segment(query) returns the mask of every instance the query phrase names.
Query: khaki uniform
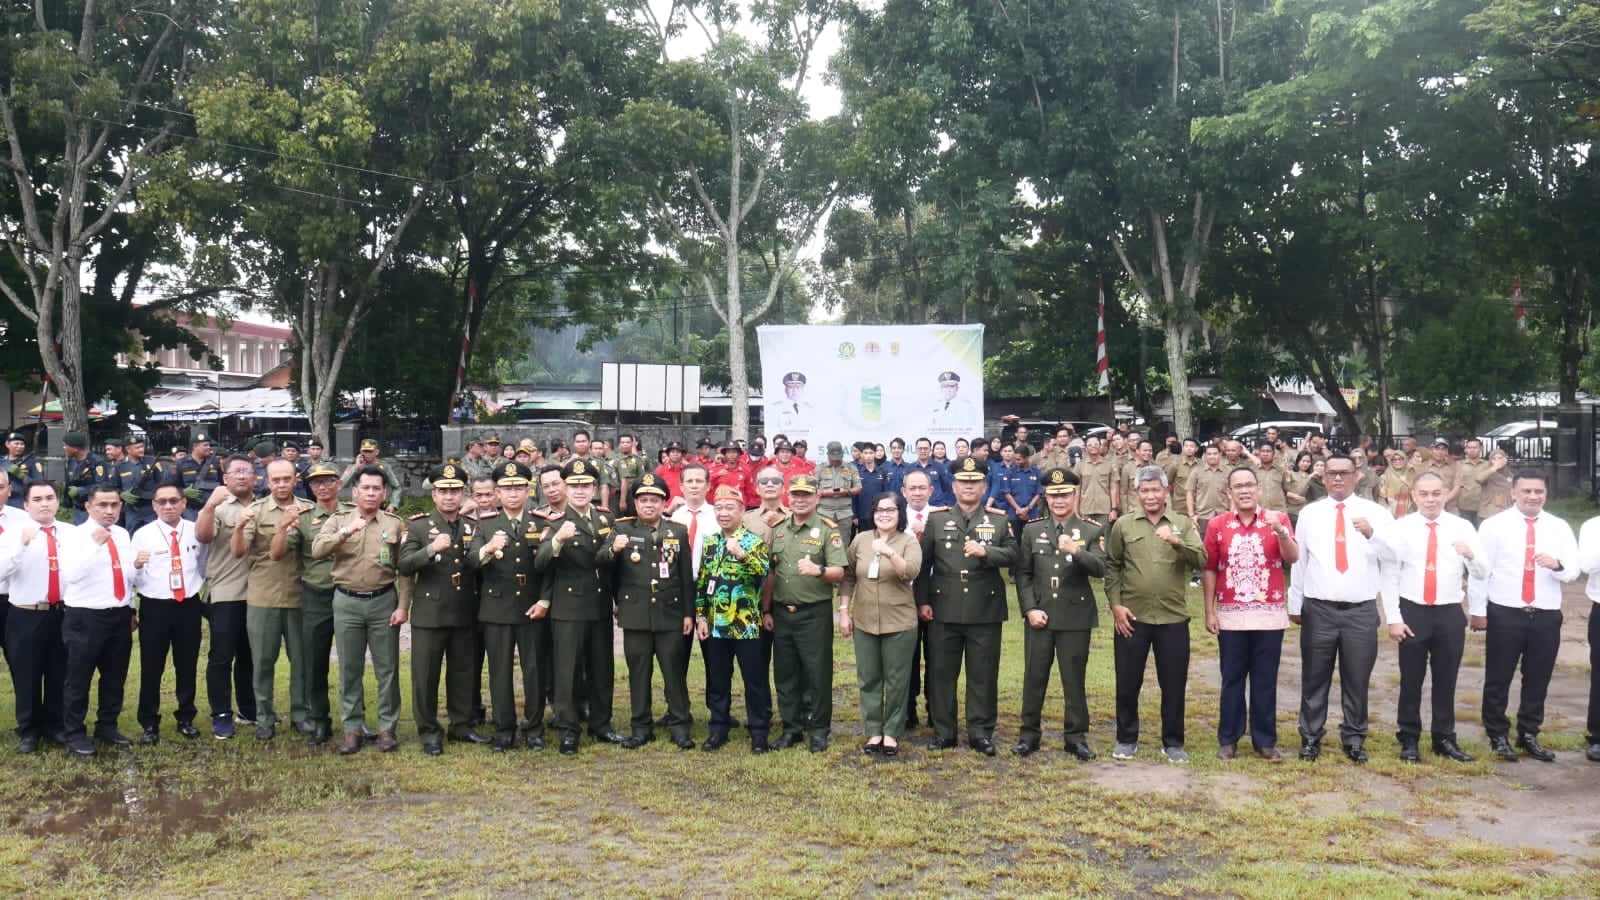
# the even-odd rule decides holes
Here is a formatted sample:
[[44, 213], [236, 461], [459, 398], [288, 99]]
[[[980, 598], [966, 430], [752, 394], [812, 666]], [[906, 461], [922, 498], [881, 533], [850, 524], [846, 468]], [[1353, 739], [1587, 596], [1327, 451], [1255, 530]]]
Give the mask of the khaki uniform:
[[[254, 517], [237, 528], [242, 534], [251, 575], [246, 589], [246, 634], [251, 647], [253, 689], [256, 699], [258, 725], [275, 725], [278, 719], [275, 709], [275, 669], [280, 647], [287, 653], [290, 670], [290, 718], [296, 724], [308, 721], [308, 708], [305, 692], [303, 623], [301, 613], [301, 561], [298, 553], [288, 553], [280, 560], [270, 559], [271, 543], [287, 514], [271, 497], [264, 497], [249, 505]], [[309, 501], [293, 498], [289, 508], [303, 515], [314, 506]]]
[[1111, 486], [1117, 484], [1120, 473], [1112, 461], [1103, 457], [1097, 462], [1091, 462], [1086, 455], [1074, 470], [1080, 479], [1080, 515], [1104, 518], [1112, 511], [1111, 500]]
[[859, 492], [862, 487], [861, 477], [853, 464], [843, 463], [837, 467], [826, 465], [819, 467], [816, 472], [819, 499], [816, 513], [835, 521], [842, 537], [848, 540], [853, 530], [853, 510], [855, 495], [850, 493], [838, 497], [824, 496], [830, 491], [839, 490]]
[[1193, 494], [1193, 518], [1203, 522], [1226, 511], [1229, 506], [1227, 491], [1227, 479], [1230, 469], [1225, 465], [1213, 468], [1201, 464], [1192, 471], [1184, 487], [1185, 494]]
[[377, 685], [379, 731], [392, 733], [397, 729], [400, 709], [398, 627], [389, 623], [395, 610], [409, 611], [412, 585], [398, 575], [398, 552], [405, 533], [405, 523], [394, 514], [381, 510], [360, 530], [347, 536], [341, 531], [361, 515], [354, 509], [329, 517], [313, 544], [312, 555], [333, 558], [332, 575], [335, 584], [334, 621], [340, 672], [340, 710], [346, 736], [361, 731], [365, 720], [363, 679], [367, 652], [371, 652]]

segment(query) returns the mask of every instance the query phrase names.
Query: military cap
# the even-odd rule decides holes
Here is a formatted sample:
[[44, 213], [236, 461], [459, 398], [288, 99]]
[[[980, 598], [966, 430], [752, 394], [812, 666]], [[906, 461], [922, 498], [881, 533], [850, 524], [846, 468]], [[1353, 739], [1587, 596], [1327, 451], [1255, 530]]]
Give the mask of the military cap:
[[533, 440], [528, 438], [524, 438], [518, 443], [517, 453], [526, 452], [530, 454], [538, 452], [537, 444]]
[[[830, 441], [827, 446], [826, 452], [829, 457], [835, 457], [842, 456], [844, 452], [844, 448], [842, 443], [838, 441]], [[860, 449], [859, 446], [855, 449]]]
[[125, 439], [113, 437], [114, 438], [109, 438], [104, 442], [104, 446], [111, 447], [124, 448], [126, 445]]
[[372, 438], [362, 440], [359, 446], [360, 451], [364, 452], [369, 451], [379, 451], [378, 443]]
[[1072, 494], [1077, 491], [1080, 480], [1076, 474], [1068, 469], [1056, 467], [1051, 469], [1044, 473], [1043, 478], [1044, 491], [1047, 495]]
[[67, 447], [71, 447], [79, 449], [88, 449], [88, 438], [82, 432], [69, 432], [64, 435], [62, 439], [62, 444]]
[[682, 452], [684, 448], [682, 444], [678, 441], [675, 440], [668, 442], [664, 449], [669, 452], [674, 451]]
[[323, 448], [324, 445], [320, 438], [312, 437], [307, 442], [307, 448]]
[[312, 465], [307, 471], [304, 479], [308, 482], [320, 477], [326, 477], [339, 478], [339, 471], [331, 465], [325, 462], [319, 462]]
[[938, 376], [938, 381], [941, 385], [950, 384], [959, 384], [961, 380], [959, 374], [953, 371], [942, 371]]
[[646, 494], [659, 496], [666, 499], [670, 494], [662, 485], [659, 478], [652, 472], [646, 472], [641, 475], [639, 482], [632, 491], [634, 497]]
[[130, 447], [137, 446], [141, 446], [146, 443], [146, 439], [144, 435], [140, 434], [132, 434], [126, 438], [126, 446]]
[[987, 462], [974, 456], [968, 455], [960, 459], [952, 468], [954, 480], [971, 481], [980, 481], [986, 479], [988, 468]]
[[211, 439], [207, 432], [200, 431], [193, 434], [191, 438], [191, 446], [203, 443], [211, 444]]
[[280, 449], [284, 450], [293, 449], [297, 451], [300, 449], [298, 443], [292, 440], [282, 442]]
[[807, 381], [806, 377], [802, 372], [796, 371], [787, 372], [783, 377], [783, 384], [786, 386], [805, 385]]
[[595, 482], [595, 467], [592, 462], [581, 459], [572, 459], [564, 467], [562, 471], [563, 481], [569, 484], [591, 484]]
[[447, 462], [436, 471], [431, 479], [432, 487], [437, 488], [465, 488], [464, 473], [460, 466], [454, 463]]
[[253, 450], [255, 456], [260, 459], [267, 459], [274, 455], [276, 448], [272, 442], [268, 441], [260, 441], [254, 445]]
[[501, 464], [493, 470], [493, 476], [498, 486], [524, 486], [528, 484], [531, 476], [528, 467], [512, 459]]
[[813, 476], [806, 474], [796, 474], [791, 480], [788, 486], [788, 490], [791, 495], [797, 493], [816, 493], [818, 490], [817, 482]]
[[17, 441], [26, 441], [26, 440], [21, 433], [13, 431], [8, 433], [5, 438], [6, 442]]

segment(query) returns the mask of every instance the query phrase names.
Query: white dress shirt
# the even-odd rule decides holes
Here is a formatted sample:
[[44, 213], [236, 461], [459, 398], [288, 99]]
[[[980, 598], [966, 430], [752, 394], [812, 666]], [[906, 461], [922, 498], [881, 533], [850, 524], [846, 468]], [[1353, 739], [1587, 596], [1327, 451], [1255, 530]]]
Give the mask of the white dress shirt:
[[704, 542], [707, 537], [720, 531], [713, 503], [707, 502], [693, 511], [686, 505], [680, 507], [669, 516], [670, 520], [684, 525], [686, 529], [690, 527], [691, 519], [697, 520], [693, 530], [692, 563], [693, 575], [698, 578], [701, 566]]
[[919, 510], [912, 508], [908, 503], [907, 510], [907, 520], [906, 533], [920, 539], [921, 532], [926, 526], [928, 517], [937, 507], [930, 504]]
[[159, 520], [144, 525], [133, 534], [131, 540], [134, 553], [149, 551], [150, 557], [144, 566], [134, 569], [133, 586], [142, 597], [173, 599], [176, 573], [172, 570], [171, 535], [176, 531], [182, 570], [182, 582], [186, 601], [193, 600], [197, 602], [204, 582], [204, 564], [200, 554], [203, 548], [196, 536], [193, 523], [185, 519], [180, 519], [177, 526], [169, 526]]
[[[31, 523], [32, 519], [22, 510], [8, 505], [0, 505], [0, 553], [6, 552], [3, 543], [6, 536], [20, 530], [27, 524]], [[0, 576], [0, 595], [6, 594], [8, 590], [8, 581], [6, 577]]]
[[[1296, 537], [1301, 555], [1291, 568], [1291, 583], [1288, 594], [1289, 615], [1300, 615], [1306, 597], [1345, 603], [1365, 603], [1376, 597], [1388, 604], [1375, 550], [1353, 523], [1358, 518], [1366, 518], [1375, 534], [1393, 524], [1393, 516], [1382, 506], [1353, 494], [1341, 502], [1328, 496], [1302, 508], [1296, 527]], [[1343, 502], [1347, 570], [1341, 573], [1337, 570], [1335, 540], [1338, 505]]]
[[1580, 571], [1587, 575], [1586, 594], [1593, 602], [1600, 603], [1600, 517], [1594, 517], [1582, 524], [1578, 534], [1577, 545], [1578, 560], [1577, 565]]
[[[1469, 583], [1469, 609], [1472, 616], [1485, 616], [1489, 602], [1517, 609], [1527, 608], [1522, 596], [1526, 547], [1527, 518], [1514, 506], [1483, 521], [1479, 529], [1479, 538], [1485, 550], [1490, 571], [1485, 578], [1474, 577]], [[1543, 510], [1535, 520], [1535, 553], [1549, 554], [1564, 566], [1560, 571], [1534, 565], [1534, 609], [1559, 610], [1562, 605], [1562, 584], [1576, 579], [1580, 573], [1577, 544], [1570, 526], [1563, 520]]]
[[[92, 536], [102, 527], [88, 520], [76, 529], [71, 539], [62, 546], [63, 603], [71, 608], [104, 610], [132, 606], [135, 590], [132, 581], [135, 557], [130, 537], [120, 525], [113, 525], [108, 529], [110, 537], [105, 544], [96, 543]], [[122, 598], [116, 598], [115, 576], [119, 569], [122, 579]], [[117, 561], [113, 562], [112, 545], [116, 549]]]
[[[1472, 525], [1461, 517], [1442, 511], [1436, 519], [1429, 520], [1419, 512], [1409, 514], [1373, 534], [1370, 545], [1378, 554], [1381, 574], [1385, 582], [1384, 601], [1385, 621], [1390, 624], [1401, 623], [1400, 604], [1402, 598], [1418, 604], [1424, 604], [1429, 523], [1436, 525], [1436, 605], [1459, 605], [1465, 602], [1465, 580], [1469, 572], [1474, 577], [1486, 577], [1488, 573], [1486, 554]], [[1465, 542], [1473, 558], [1469, 561], [1458, 554], [1454, 546], [1457, 541]]]
[[[23, 607], [47, 602], [49, 578], [48, 541], [42, 527], [38, 526], [30, 519], [14, 527], [8, 524], [4, 535], [0, 535], [0, 579], [9, 583], [9, 603]], [[65, 562], [70, 551], [67, 547], [76, 528], [68, 523], [56, 522], [52, 524], [57, 544], [58, 576], [63, 595], [65, 594]], [[28, 525], [34, 525], [40, 530], [26, 546], [21, 544], [21, 531]]]

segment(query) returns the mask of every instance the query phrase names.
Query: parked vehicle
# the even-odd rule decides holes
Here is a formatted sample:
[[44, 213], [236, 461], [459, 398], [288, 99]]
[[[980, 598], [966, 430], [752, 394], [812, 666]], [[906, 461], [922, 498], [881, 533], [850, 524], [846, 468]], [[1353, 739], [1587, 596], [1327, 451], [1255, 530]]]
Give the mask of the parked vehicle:
[[1552, 438], [1557, 424], [1549, 420], [1522, 420], [1503, 424], [1480, 436], [1485, 457], [1495, 448], [1504, 449], [1510, 459], [1550, 459], [1552, 454]]
[[1241, 441], [1249, 448], [1253, 448], [1256, 443], [1265, 437], [1269, 428], [1276, 428], [1280, 439], [1284, 441], [1292, 448], [1299, 448], [1310, 435], [1315, 434], [1327, 437], [1327, 431], [1322, 424], [1314, 421], [1296, 420], [1282, 420], [1257, 422], [1246, 425], [1232, 431], [1232, 437]]

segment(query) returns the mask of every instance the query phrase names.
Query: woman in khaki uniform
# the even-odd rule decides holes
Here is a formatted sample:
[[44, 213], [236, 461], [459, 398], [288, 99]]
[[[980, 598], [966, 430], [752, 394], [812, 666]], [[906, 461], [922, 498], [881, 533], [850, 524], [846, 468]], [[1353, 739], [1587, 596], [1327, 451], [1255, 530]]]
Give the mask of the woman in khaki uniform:
[[1300, 511], [1310, 500], [1312, 468], [1312, 453], [1303, 450], [1296, 457], [1291, 470], [1284, 479], [1284, 487], [1286, 502], [1286, 510], [1293, 521], [1297, 521]]
[[1412, 474], [1408, 471], [1408, 463], [1401, 451], [1395, 450], [1389, 452], [1389, 466], [1381, 485], [1382, 493], [1390, 511], [1396, 518], [1405, 516], [1411, 511], [1410, 500], [1410, 486]]
[[899, 493], [883, 492], [873, 499], [871, 528], [862, 530], [848, 548], [844, 579], [839, 588], [839, 634], [854, 639], [864, 730], [867, 736], [864, 752], [895, 756], [905, 727], [908, 689], [917, 638], [918, 612], [911, 584], [922, 568], [922, 552], [916, 537], [908, 533], [905, 501]]
[[1482, 484], [1478, 514], [1481, 521], [1512, 506], [1511, 493], [1511, 476], [1508, 457], [1505, 451], [1497, 448], [1490, 453], [1489, 466], [1481, 468], [1475, 476], [1481, 479]]

